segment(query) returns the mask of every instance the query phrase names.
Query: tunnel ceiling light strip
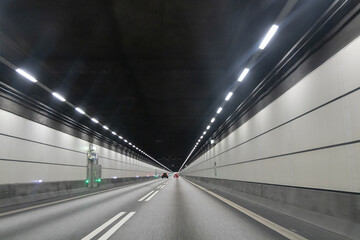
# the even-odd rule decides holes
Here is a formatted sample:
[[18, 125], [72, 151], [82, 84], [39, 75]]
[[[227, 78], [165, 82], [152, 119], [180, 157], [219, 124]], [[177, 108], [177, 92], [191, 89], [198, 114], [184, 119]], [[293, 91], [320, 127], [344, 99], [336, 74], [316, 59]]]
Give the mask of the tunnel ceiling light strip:
[[59, 94], [55, 92], [54, 92], [51, 94], [59, 100], [63, 102], [67, 101], [66, 100], [64, 97]]
[[[16, 66], [0, 56], [1, 62], [7, 66], [8, 67], [14, 70], [19, 74], [24, 77], [28, 80], [32, 82], [37, 84], [39, 87], [46, 91], [50, 93], [59, 100], [63, 102], [67, 101], [63, 96], [56, 92], [54, 92], [49, 88], [43, 84], [41, 83], [37, 83], [39, 81], [33, 76], [24, 70], [20, 68], [17, 68]], [[85, 115], [87, 117], [93, 122], [96, 123], [100, 123], [97, 119], [87, 115], [81, 108], [75, 107], [74, 106], [74, 105], [69, 102], [67, 102], [68, 105], [75, 108], [76, 111], [80, 113]], [[161, 164], [157, 161], [146, 154], [146, 156], [147, 156], [159, 164], [167, 169], [164, 165]], [[139, 152], [145, 155], [145, 152], [138, 148], [133, 145]], [[108, 126], [104, 126], [103, 125], [104, 129], [109, 130]], [[118, 138], [122, 139], [122, 136]]]
[[273, 37], [278, 29], [278, 25], [276, 25], [274, 24], [269, 30], [268, 32], [259, 46], [259, 49], [263, 50], [266, 47]]
[[[19, 74], [24, 77], [28, 80], [34, 83], [37, 83], [38, 81], [36, 78], [24, 70], [20, 68], [18, 68], [13, 64], [8, 61], [7, 60], [0, 56], [3, 60], [5, 60], [6, 60], [6, 63], [3, 61], [1, 62], [3, 63], [7, 66], [14, 70]], [[50, 93], [59, 100], [63, 102], [66, 102], [66, 100], [63, 96], [56, 92], [54, 92], [49, 88], [43, 84], [42, 83], [38, 83], [37, 85], [46, 91]], [[74, 107], [74, 105], [69, 102], [68, 101], [68, 105], [75, 108], [76, 111], [80, 113], [85, 115], [87, 117], [93, 122], [95, 123], [99, 123], [99, 122], [96, 118], [92, 118], [85, 113], [85, 111], [78, 107]], [[140, 152], [143, 153], [140, 148], [134, 147], [135, 148]], [[107, 130], [109, 130], [109, 128], [107, 126], [103, 127]], [[122, 137], [119, 138], [122, 139]]]
[[242, 82], [245, 78], [247, 75], [249, 71], [249, 68], [245, 68], [242, 72], [237, 81], [240, 82]]
[[113, 133], [111, 134], [116, 135], [116, 132], [114, 131], [111, 132]]
[[84, 112], [81, 108], [77, 107], [76, 106], [75, 110], [80, 113], [83, 114], [85, 114], [85, 110]]
[[105, 125], [102, 127], [106, 130], [109, 130], [109, 128]]
[[[259, 49], [263, 50], [268, 44], [271, 40], [277, 31], [279, 27], [279, 26], [274, 24], [269, 30], [267, 33], [259, 46]], [[180, 172], [183, 167], [190, 157], [193, 152], [197, 147], [203, 136], [200, 137], [200, 138], [195, 144], [192, 150], [186, 158], [185, 160], [178, 171]], [[244, 68], [237, 80], [238, 82], [242, 82], [248, 74], [249, 72], [249, 68]], [[225, 98], [225, 102], [229, 101], [233, 94], [233, 92], [229, 92]], [[215, 113], [220, 114], [223, 109], [221, 108], [223, 107], [219, 107]], [[209, 144], [215, 144], [215, 141], [211, 139]], [[215, 120], [215, 118], [212, 118], [210, 122], [213, 123]], [[207, 131], [210, 127], [210, 125], [209, 125], [206, 127]], [[203, 135], [207, 134], [204, 130]]]
[[21, 75], [30, 81], [35, 83], [35, 82], [39, 81], [37, 79], [22, 69], [18, 68], [15, 70], [18, 74], [20, 74]]
[[92, 121], [95, 123], [99, 123], [99, 121], [95, 118], [91, 118], [91, 122]]
[[231, 98], [233, 94], [232, 92], [229, 92], [226, 97], [225, 100], [225, 101], [229, 101], [230, 97]]

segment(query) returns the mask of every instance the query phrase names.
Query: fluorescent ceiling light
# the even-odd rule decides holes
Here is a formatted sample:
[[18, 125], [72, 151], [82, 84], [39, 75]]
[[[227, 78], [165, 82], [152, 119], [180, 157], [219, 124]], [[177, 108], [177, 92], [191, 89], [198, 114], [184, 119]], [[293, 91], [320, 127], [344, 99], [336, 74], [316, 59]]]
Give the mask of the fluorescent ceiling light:
[[210, 129], [210, 125], [208, 125], [206, 129], [208, 129], [206, 130]]
[[81, 108], [77, 107], [76, 106], [75, 110], [80, 113], [82, 114], [86, 114], [85, 113]]
[[112, 131], [112, 134], [115, 135], [116, 135], [116, 132]]
[[211, 140], [210, 143], [213, 144], [215, 143], [215, 140]]
[[204, 131], [203, 134], [204, 136], [206, 133], [206, 131]]
[[93, 118], [91, 118], [92, 121], [96, 123], [100, 123], [99, 122], [97, 119]]
[[125, 138], [124, 141], [124, 142], [128, 142]]
[[199, 138], [202, 139], [204, 137], [202, 136]]
[[110, 129], [105, 125], [102, 127], [107, 130]]
[[18, 73], [30, 81], [35, 83], [36, 81], [37, 83], [37, 79], [34, 78], [34, 77], [23, 70], [19, 68], [17, 69], [16, 70], [17, 74]]
[[219, 107], [217, 111], [217, 115], [218, 114], [222, 111], [222, 107]]
[[272, 25], [272, 26], [269, 30], [265, 37], [261, 43], [259, 47], [259, 49], [262, 49], [263, 50], [267, 45], [275, 34], [278, 29], [278, 26], [276, 25]]
[[241, 74], [238, 79], [239, 82], [243, 81], [244, 77], [245, 78], [249, 71], [249, 68], [245, 68]]
[[226, 101], [227, 101], [232, 97], [233, 93], [231, 92], [229, 92], [226, 97], [225, 100]]
[[211, 121], [212, 124], [215, 120], [215, 118], [212, 118]]
[[121, 139], [123, 139], [123, 137], [121, 136], [117, 136]]
[[53, 92], [52, 95], [58, 99], [63, 102], [67, 101], [66, 100], [64, 97], [59, 94], [55, 92]]

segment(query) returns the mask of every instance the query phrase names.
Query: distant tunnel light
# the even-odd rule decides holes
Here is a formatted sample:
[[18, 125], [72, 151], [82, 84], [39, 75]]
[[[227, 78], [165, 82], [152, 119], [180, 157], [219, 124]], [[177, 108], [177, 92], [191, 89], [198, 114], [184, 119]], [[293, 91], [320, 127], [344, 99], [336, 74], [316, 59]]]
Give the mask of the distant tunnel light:
[[204, 136], [206, 133], [206, 131], [204, 131], [203, 134]]
[[249, 70], [249, 68], [245, 68], [241, 74], [238, 79], [239, 82], [243, 81], [247, 74], [248, 74]]
[[105, 125], [102, 127], [106, 130], [110, 129]]
[[117, 136], [121, 139], [123, 139], [123, 137], [121, 136]]
[[208, 125], [206, 129], [208, 129], [206, 130], [210, 129], [210, 125]]
[[202, 139], [204, 137], [202, 136], [199, 138]]
[[211, 121], [212, 124], [215, 120], [215, 118], [212, 118]]
[[19, 68], [15, 70], [17, 71], [16, 72], [24, 77], [30, 81], [35, 83], [35, 82], [39, 81], [31, 75], [26, 72], [23, 70]]
[[222, 107], [219, 107], [217, 111], [217, 114], [221, 113], [222, 109]]
[[112, 134], [115, 135], [116, 135], [116, 132], [112, 131]]
[[230, 97], [231, 98], [233, 94], [232, 92], [229, 92], [226, 97], [225, 100], [225, 101], [229, 101]]
[[76, 106], [75, 110], [80, 113], [82, 114], [86, 114], [85, 113], [81, 108], [77, 107]]
[[213, 144], [215, 143], [215, 140], [211, 140], [210, 143]]
[[125, 138], [124, 141], [124, 142], [128, 142]]
[[55, 92], [53, 92], [52, 95], [58, 99], [63, 102], [67, 101], [66, 100], [64, 97], [59, 94]]
[[99, 123], [99, 121], [95, 118], [91, 118], [91, 122], [92, 121], [95, 123]]
[[269, 30], [265, 37], [261, 43], [259, 47], [259, 49], [263, 50], [267, 45], [273, 37], [278, 29], [278, 26], [274, 24]]

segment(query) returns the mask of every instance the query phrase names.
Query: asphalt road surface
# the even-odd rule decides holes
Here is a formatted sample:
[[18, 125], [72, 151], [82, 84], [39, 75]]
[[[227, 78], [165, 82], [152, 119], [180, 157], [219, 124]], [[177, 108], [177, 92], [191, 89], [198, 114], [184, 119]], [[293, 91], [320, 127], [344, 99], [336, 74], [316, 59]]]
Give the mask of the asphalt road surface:
[[[0, 217], [0, 240], [54, 240], [61, 239], [66, 240], [113, 239], [159, 240], [168, 239], [188, 240], [195, 239], [204, 240], [217, 239], [221, 240], [234, 239], [238, 240], [243, 239], [256, 240], [289, 239], [274, 226], [270, 225], [266, 226], [261, 221], [238, 209], [213, 196], [182, 178], [177, 179], [169, 178], [131, 185], [117, 189], [37, 208], [3, 216]], [[293, 239], [302, 239], [295, 236]]]

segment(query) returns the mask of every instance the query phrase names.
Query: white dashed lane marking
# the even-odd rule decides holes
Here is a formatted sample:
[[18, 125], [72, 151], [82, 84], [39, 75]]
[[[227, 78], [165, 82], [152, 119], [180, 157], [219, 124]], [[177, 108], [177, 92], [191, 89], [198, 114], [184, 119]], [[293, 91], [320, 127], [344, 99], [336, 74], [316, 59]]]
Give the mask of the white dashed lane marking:
[[137, 201], [142, 201], [154, 192], [155, 191], [152, 191], [150, 192], [140, 199]]
[[135, 213], [136, 212], [131, 212], [128, 214], [115, 225], [109, 230], [101, 237], [97, 240], [106, 240], [110, 238], [120, 227], [132, 217]]
[[156, 192], [155, 192], [146, 199], [145, 201], [148, 201], [152, 199], [158, 192], [157, 190]]
[[121, 212], [115, 216], [96, 229], [92, 232], [80, 240], [89, 240], [91, 239], [107, 227], [123, 215], [125, 214], [125, 212]]

